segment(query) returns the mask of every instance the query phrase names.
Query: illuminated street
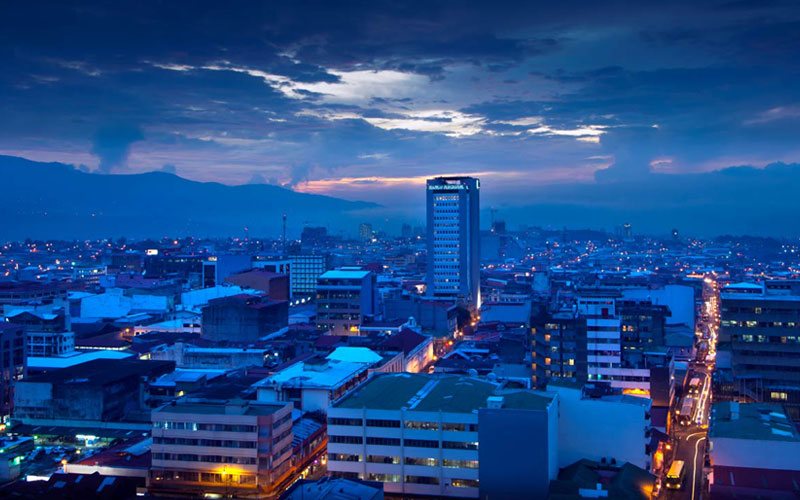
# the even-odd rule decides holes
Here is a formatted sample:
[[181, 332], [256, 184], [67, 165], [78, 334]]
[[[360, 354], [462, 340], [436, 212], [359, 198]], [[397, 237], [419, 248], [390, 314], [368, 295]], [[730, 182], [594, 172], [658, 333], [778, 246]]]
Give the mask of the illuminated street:
[[[697, 499], [707, 497], [707, 486], [705, 482], [704, 464], [707, 447], [707, 432], [712, 400], [712, 378], [719, 324], [719, 292], [717, 282], [708, 276], [705, 280], [703, 310], [697, 324], [698, 346], [704, 342], [708, 350], [698, 349], [696, 358], [689, 366], [687, 381], [694, 377], [701, 378], [702, 383], [700, 392], [696, 399], [689, 425], [673, 424], [673, 441], [675, 445], [675, 454], [673, 460], [681, 460], [685, 462], [685, 475], [682, 490], [663, 490], [662, 496], [666, 498]], [[674, 412], [680, 408], [681, 399], [675, 402]], [[687, 395], [688, 387], [684, 387], [683, 395]]]

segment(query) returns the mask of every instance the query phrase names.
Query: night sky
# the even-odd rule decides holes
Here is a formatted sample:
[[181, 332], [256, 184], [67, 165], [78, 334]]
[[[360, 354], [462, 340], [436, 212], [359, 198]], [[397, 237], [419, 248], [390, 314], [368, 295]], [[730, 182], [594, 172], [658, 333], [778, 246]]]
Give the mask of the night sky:
[[[265, 183], [401, 208], [424, 199], [421, 186], [427, 176], [470, 173], [482, 179], [484, 206], [498, 206], [513, 221], [609, 226], [630, 219], [645, 229], [663, 230], [679, 223], [685, 231], [798, 234], [796, 189], [800, 187], [800, 27], [799, 3], [763, 0], [662, 2], [574, 1], [542, 2], [330, 2], [3, 2], [0, 8], [0, 154], [74, 164], [79, 169], [114, 174], [164, 170], [194, 180], [232, 184]], [[540, 207], [534, 213], [517, 207]]]

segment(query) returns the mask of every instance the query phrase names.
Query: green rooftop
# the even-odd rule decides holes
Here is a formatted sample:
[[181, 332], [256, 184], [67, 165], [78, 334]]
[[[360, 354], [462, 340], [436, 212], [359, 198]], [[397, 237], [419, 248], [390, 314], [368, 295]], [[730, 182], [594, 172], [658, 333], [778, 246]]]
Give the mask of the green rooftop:
[[497, 384], [471, 377], [452, 375], [432, 375], [401, 373], [378, 374], [334, 406], [339, 408], [393, 410], [404, 408], [412, 411], [433, 412], [469, 413], [486, 406], [489, 396], [499, 395], [504, 398], [504, 407], [526, 409], [545, 409], [552, 398], [529, 391], [511, 391], [501, 394], [497, 393]]
[[479, 408], [485, 407], [487, 398], [493, 395], [496, 388], [494, 384], [467, 377], [451, 376], [437, 378], [429, 393], [422, 398], [412, 409], [416, 411], [434, 412], [438, 411], [460, 413], [468, 413]]

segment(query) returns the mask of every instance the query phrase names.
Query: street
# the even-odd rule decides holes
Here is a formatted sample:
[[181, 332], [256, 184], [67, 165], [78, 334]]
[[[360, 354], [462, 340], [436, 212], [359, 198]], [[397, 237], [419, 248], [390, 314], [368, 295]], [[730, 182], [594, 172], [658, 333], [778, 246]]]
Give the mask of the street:
[[[685, 462], [685, 475], [682, 490], [662, 490], [662, 497], [672, 499], [687, 499], [694, 500], [704, 498], [706, 492], [704, 472], [705, 458], [707, 446], [707, 432], [712, 401], [712, 379], [718, 329], [719, 325], [719, 309], [718, 287], [715, 279], [705, 278], [703, 309], [697, 323], [697, 330], [699, 334], [698, 345], [705, 345], [707, 349], [698, 349], [696, 359], [689, 364], [689, 372], [686, 378], [687, 382], [696, 376], [702, 379], [700, 393], [694, 396], [696, 401], [688, 425], [681, 425], [673, 418], [672, 443], [674, 447], [673, 461], [680, 460]], [[688, 385], [682, 391], [683, 397], [675, 401], [672, 412], [673, 416], [689, 392]]]

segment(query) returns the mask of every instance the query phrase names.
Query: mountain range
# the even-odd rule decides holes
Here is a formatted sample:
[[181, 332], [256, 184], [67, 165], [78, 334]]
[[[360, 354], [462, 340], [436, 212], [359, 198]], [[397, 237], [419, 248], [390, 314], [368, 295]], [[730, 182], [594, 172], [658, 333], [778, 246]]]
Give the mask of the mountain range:
[[360, 212], [379, 207], [372, 203], [344, 200], [327, 196], [301, 193], [274, 185], [258, 184], [232, 186], [211, 182], [195, 182], [164, 171], [124, 175], [112, 175], [84, 172], [64, 163], [40, 163], [17, 157], [0, 155], [0, 179], [3, 189], [0, 198], [0, 240], [7, 241], [28, 238], [55, 239], [77, 239], [111, 237], [145, 238], [167, 236], [226, 236], [244, 234], [245, 227], [252, 236], [276, 236], [280, 234], [283, 214], [287, 213], [290, 235], [299, 233], [303, 225], [321, 225], [333, 230], [354, 232]]

